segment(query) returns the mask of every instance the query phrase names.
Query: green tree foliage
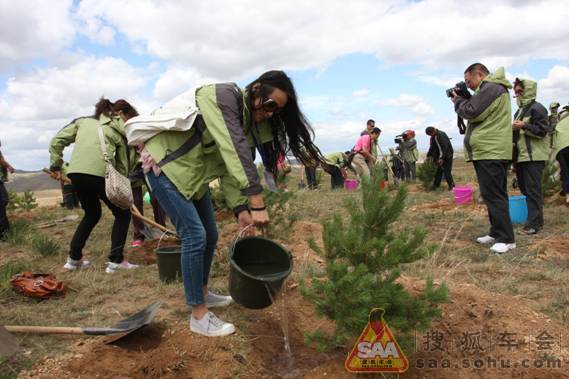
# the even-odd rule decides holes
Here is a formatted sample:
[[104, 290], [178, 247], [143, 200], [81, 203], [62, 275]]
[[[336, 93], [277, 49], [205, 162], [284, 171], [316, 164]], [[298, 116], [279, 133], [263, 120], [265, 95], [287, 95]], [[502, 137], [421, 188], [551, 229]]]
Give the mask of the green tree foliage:
[[435, 176], [437, 170], [437, 166], [431, 159], [427, 159], [424, 163], [418, 165], [416, 175], [420, 182], [422, 188], [427, 191], [432, 189]]
[[551, 196], [557, 193], [561, 190], [561, 183], [557, 175], [558, 171], [558, 167], [556, 161], [547, 160], [549, 161], [545, 161], [545, 165], [542, 176], [542, 192], [543, 196]]
[[399, 343], [409, 348], [413, 330], [425, 331], [433, 319], [441, 314], [437, 305], [448, 300], [448, 290], [445, 284], [437, 288], [430, 279], [423, 291], [413, 296], [396, 280], [400, 277], [400, 269], [403, 264], [414, 262], [426, 257], [433, 251], [433, 247], [424, 244], [425, 231], [418, 229], [396, 229], [394, 224], [400, 216], [405, 206], [406, 189], [401, 186], [393, 197], [386, 191], [379, 190], [379, 183], [384, 174], [376, 167], [370, 179], [362, 182], [362, 206], [352, 198], [347, 200], [346, 207], [349, 213], [349, 220], [344, 221], [338, 213], [323, 223], [323, 250], [311, 242], [312, 247], [326, 259], [325, 275], [313, 279], [311, 283], [302, 283], [301, 289], [304, 296], [315, 305], [318, 314], [336, 322], [333, 334], [318, 330], [307, 336], [307, 341], [316, 343], [323, 350], [342, 345], [349, 339], [358, 336], [365, 326], [371, 309], [378, 307], [385, 309], [385, 318], [391, 327], [397, 330]]

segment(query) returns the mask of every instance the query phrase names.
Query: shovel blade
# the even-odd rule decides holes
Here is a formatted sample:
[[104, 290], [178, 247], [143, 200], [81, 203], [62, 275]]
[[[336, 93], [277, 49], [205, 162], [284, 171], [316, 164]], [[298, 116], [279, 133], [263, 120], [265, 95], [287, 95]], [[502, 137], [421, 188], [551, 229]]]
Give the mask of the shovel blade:
[[153, 303], [149, 306], [125, 319], [121, 320], [111, 327], [105, 328], [82, 328], [85, 335], [111, 335], [118, 334], [129, 333], [151, 323], [162, 303], [158, 301]]
[[2, 326], [0, 326], [0, 359], [3, 360], [10, 358], [14, 354], [19, 351], [20, 348], [16, 340], [11, 333], [10, 333]]

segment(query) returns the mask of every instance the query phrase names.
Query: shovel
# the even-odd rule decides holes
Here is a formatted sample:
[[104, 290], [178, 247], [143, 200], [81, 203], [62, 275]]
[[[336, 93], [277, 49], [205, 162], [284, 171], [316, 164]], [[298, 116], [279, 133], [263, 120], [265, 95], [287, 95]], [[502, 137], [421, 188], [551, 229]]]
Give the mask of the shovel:
[[[118, 322], [114, 325], [110, 327], [56, 327], [34, 326], [5, 326], [0, 328], [13, 333], [27, 333], [50, 334], [70, 334], [94, 336], [111, 335], [122, 334], [121, 338], [151, 323], [162, 303], [157, 301], [146, 308], [131, 316]], [[17, 345], [6, 334], [0, 332], [0, 345], [7, 348], [0, 350], [1, 355], [7, 357], [17, 351]]]

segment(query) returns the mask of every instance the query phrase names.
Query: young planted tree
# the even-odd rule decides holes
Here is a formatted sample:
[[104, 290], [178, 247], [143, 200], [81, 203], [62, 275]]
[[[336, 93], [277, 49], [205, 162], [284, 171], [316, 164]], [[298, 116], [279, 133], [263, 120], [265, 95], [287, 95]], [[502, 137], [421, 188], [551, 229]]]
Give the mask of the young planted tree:
[[437, 165], [430, 159], [426, 159], [424, 163], [418, 165], [417, 172], [417, 177], [419, 180], [422, 188], [427, 191], [433, 189], [433, 184], [437, 169]]
[[556, 161], [549, 160], [545, 162], [544, 169], [542, 175], [542, 196], [551, 196], [557, 193], [561, 190], [561, 182], [558, 177], [557, 173], [558, 171], [558, 167]]
[[304, 296], [315, 305], [318, 314], [336, 322], [335, 329], [331, 334], [320, 330], [306, 336], [309, 343], [315, 342], [321, 350], [343, 345], [349, 338], [357, 337], [367, 323], [369, 311], [379, 306], [385, 310], [385, 318], [391, 328], [397, 330], [397, 338], [401, 345], [409, 348], [413, 330], [421, 331], [428, 328], [433, 318], [441, 315], [437, 305], [448, 300], [448, 291], [446, 285], [436, 287], [431, 280], [427, 281], [426, 288], [416, 295], [411, 295], [398, 281], [401, 266], [421, 259], [429, 255], [434, 249], [424, 243], [425, 231], [418, 229], [396, 229], [394, 224], [400, 216], [404, 208], [406, 196], [406, 188], [400, 187], [394, 196], [378, 189], [383, 173], [375, 169], [370, 179], [362, 182], [362, 203], [358, 204], [353, 197], [347, 201], [346, 208], [349, 213], [349, 220], [345, 221], [336, 213], [332, 219], [323, 223], [323, 250], [311, 242], [312, 248], [326, 259], [325, 275], [313, 278], [311, 283], [302, 283], [301, 289]]

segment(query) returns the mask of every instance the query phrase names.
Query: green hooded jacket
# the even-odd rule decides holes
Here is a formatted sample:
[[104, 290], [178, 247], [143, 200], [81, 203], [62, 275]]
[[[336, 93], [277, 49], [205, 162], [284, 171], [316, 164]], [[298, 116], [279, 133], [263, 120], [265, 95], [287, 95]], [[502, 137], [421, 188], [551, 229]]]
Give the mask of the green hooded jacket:
[[518, 104], [519, 108], [514, 115], [514, 120], [522, 120], [525, 124], [523, 128], [518, 131], [514, 131], [514, 161], [519, 163], [537, 161], [545, 161], [549, 159], [550, 145], [550, 140], [547, 136], [549, 125], [547, 109], [543, 105], [536, 101], [537, 91], [537, 82], [525, 79], [521, 79], [524, 87], [522, 98], [518, 100]]
[[127, 177], [136, 162], [134, 149], [128, 147], [124, 131], [124, 122], [118, 117], [108, 117], [102, 114], [99, 119], [92, 117], [83, 117], [74, 120], [58, 132], [51, 141], [49, 150], [50, 154], [50, 171], [61, 171], [63, 160], [63, 152], [66, 147], [74, 143], [73, 151], [66, 174], [80, 173], [103, 177], [105, 176], [105, 164], [99, 141], [98, 126], [102, 126], [107, 146], [107, 153], [112, 164], [121, 173]]
[[496, 72], [484, 78], [472, 97], [468, 100], [459, 96], [455, 103], [455, 110], [457, 114], [468, 121], [464, 141], [466, 161], [479, 160], [512, 160], [512, 130], [511, 101], [508, 91], [512, 86], [505, 76], [504, 68], [499, 68]]
[[[236, 214], [247, 208], [248, 196], [262, 193], [262, 188], [257, 170], [252, 157], [253, 140], [249, 135], [251, 131], [245, 129], [251, 114], [245, 105], [245, 93], [233, 83], [204, 85], [196, 90], [196, 102], [205, 125], [205, 130], [202, 135], [200, 143], [183, 155], [161, 167], [163, 172], [186, 199], [199, 199], [208, 191], [208, 183], [220, 177], [222, 191], [229, 206]], [[158, 134], [145, 143], [146, 148], [157, 163], [168, 154], [174, 151], [192, 136], [196, 131], [196, 127], [184, 132], [165, 131]], [[260, 131], [261, 141], [268, 142], [270, 130], [266, 123]]]
[[335, 152], [337, 153], [331, 153], [324, 156], [326, 163], [330, 165], [335, 166], [339, 168], [343, 168], [346, 167], [346, 158], [344, 153], [340, 152]]
[[405, 162], [415, 162], [418, 160], [419, 156], [419, 152], [417, 148], [417, 143], [414, 137], [402, 143], [402, 147], [401, 151], [402, 157]]
[[561, 120], [560, 120], [556, 127], [554, 135], [554, 151], [553, 156], [556, 157], [559, 152], [563, 149], [569, 147], [569, 117], [567, 117]]

